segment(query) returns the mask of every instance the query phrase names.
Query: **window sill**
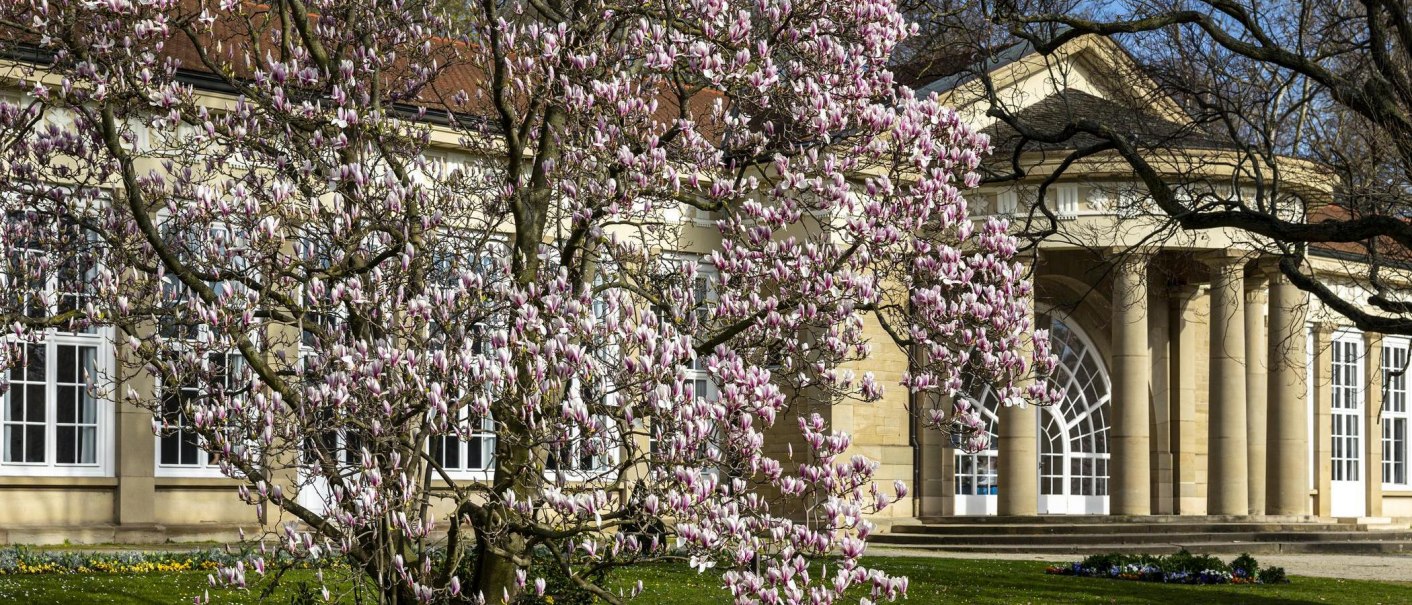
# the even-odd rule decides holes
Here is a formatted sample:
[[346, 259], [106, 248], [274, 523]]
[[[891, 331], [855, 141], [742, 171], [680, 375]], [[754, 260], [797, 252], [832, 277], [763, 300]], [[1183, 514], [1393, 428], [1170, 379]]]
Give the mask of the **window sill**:
[[199, 477], [193, 476], [182, 477], [178, 476], [160, 476], [155, 478], [155, 486], [160, 489], [166, 488], [227, 489], [234, 488], [245, 484], [245, 482], [222, 476]]
[[115, 488], [118, 484], [118, 479], [114, 477], [43, 476], [11, 476], [0, 476], [0, 488]]

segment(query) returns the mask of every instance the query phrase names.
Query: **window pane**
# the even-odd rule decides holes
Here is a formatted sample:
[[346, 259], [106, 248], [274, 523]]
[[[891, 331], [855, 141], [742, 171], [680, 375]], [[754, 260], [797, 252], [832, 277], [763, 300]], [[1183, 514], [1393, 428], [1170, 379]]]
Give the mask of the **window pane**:
[[45, 363], [46, 357], [46, 347], [42, 344], [37, 345], [33, 344], [25, 345], [27, 354], [25, 379], [29, 381], [42, 381], [46, 380], [46, 367]]
[[76, 462], [76, 429], [71, 426], [59, 426], [56, 431], [57, 461], [60, 464], [72, 464]]
[[69, 346], [58, 346], [57, 374], [57, 381], [62, 382], [75, 383], [77, 375], [75, 352], [75, 347]]
[[77, 394], [78, 398], [78, 422], [86, 424], [97, 424], [97, 401], [87, 389], [80, 387]]
[[180, 464], [189, 465], [198, 465], [200, 462], [199, 457], [198, 439], [194, 432], [184, 431], [181, 433], [180, 450]]
[[161, 446], [160, 463], [166, 465], [175, 465], [180, 464], [180, 457], [179, 453], [180, 437], [179, 430], [172, 434], [164, 434], [161, 439]]
[[16, 462], [22, 460], [23, 452], [23, 432], [20, 427], [12, 425], [4, 425], [3, 430], [4, 454], [3, 459], [6, 462]]
[[26, 401], [27, 413], [24, 419], [30, 422], [43, 422], [46, 420], [45, 405], [45, 384], [35, 384], [26, 387]]
[[76, 408], [76, 400], [78, 396], [78, 390], [75, 386], [62, 385], [57, 387], [58, 400], [57, 405], [57, 422], [61, 424], [71, 424], [77, 421]]
[[26, 434], [25, 443], [26, 450], [23, 462], [29, 462], [40, 463], [44, 462], [45, 448], [45, 437], [44, 433], [45, 427], [42, 425], [27, 425], [25, 430]]
[[79, 433], [77, 462], [81, 464], [94, 464], [97, 462], [96, 455], [96, 439], [97, 431], [96, 427], [83, 427], [78, 429]]
[[24, 415], [24, 390], [13, 386], [4, 396], [6, 403], [4, 410], [4, 420], [9, 421], [18, 421], [23, 419]]

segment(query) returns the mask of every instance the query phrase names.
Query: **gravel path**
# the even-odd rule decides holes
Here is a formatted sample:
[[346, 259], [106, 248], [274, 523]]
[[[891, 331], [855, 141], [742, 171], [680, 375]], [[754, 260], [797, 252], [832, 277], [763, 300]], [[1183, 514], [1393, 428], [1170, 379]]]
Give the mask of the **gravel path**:
[[[1261, 566], [1283, 566], [1290, 575], [1368, 580], [1406, 582], [1412, 583], [1412, 555], [1391, 554], [1377, 555], [1349, 555], [1292, 554], [1288, 555], [1255, 555]], [[1057, 563], [1079, 561], [1084, 555], [1014, 554], [1004, 553], [965, 553], [923, 552], [881, 548], [869, 548], [867, 554], [877, 556], [904, 556], [950, 558], [1013, 560], [1027, 560]], [[1230, 559], [1234, 557], [1222, 555], [1222, 559]]]

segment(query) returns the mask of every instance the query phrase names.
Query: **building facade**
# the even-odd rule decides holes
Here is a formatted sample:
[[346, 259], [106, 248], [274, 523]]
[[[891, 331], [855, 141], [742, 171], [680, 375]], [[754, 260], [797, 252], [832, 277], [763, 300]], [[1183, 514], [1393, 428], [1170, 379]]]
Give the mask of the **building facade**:
[[[1161, 515], [1369, 517], [1412, 517], [1412, 487], [1407, 470], [1408, 339], [1361, 332], [1292, 284], [1275, 266], [1268, 243], [1234, 231], [1171, 231], [1123, 160], [1102, 154], [1076, 162], [1037, 199], [1038, 185], [1075, 146], [1036, 144], [1015, 153], [1016, 132], [985, 113], [995, 102], [1036, 124], [1094, 111], [1142, 136], [1168, 137], [1175, 156], [1160, 163], [1194, 195], [1255, 195], [1214, 138], [1184, 127], [1180, 107], [1150, 93], [1124, 53], [1106, 40], [1079, 39], [1045, 58], [1017, 46], [986, 67], [995, 89], [989, 99], [972, 74], [947, 77], [921, 90], [959, 108], [973, 126], [992, 134], [996, 162], [1018, 161], [1028, 175], [1005, 185], [985, 186], [968, 196], [975, 217], [1005, 216], [1018, 230], [1052, 217], [1054, 229], [1027, 258], [1036, 285], [1035, 316], [1060, 361], [1050, 383], [1064, 395], [1061, 403], [1047, 407], [1004, 407], [985, 389], [962, 394], [981, 410], [992, 445], [985, 452], [965, 453], [946, 436], [922, 429], [905, 437], [912, 458], [888, 450], [904, 443], [891, 429], [905, 420], [882, 411], [852, 412], [856, 433], [866, 437], [892, 477], [915, 482], [914, 509], [892, 513], [926, 519], [957, 515]], [[1361, 269], [1356, 257], [1316, 248], [1309, 251], [1307, 265], [1349, 300], [1365, 300], [1369, 293], [1350, 278]], [[1332, 181], [1315, 168], [1292, 163], [1290, 184], [1310, 200], [1331, 199]], [[908, 396], [902, 392], [888, 409], [904, 408]]]
[[[879, 519], [963, 515], [1220, 515], [1227, 516], [1412, 517], [1407, 364], [1411, 358], [1408, 339], [1357, 332], [1273, 270], [1259, 243], [1220, 230], [1152, 239], [1163, 223], [1131, 210], [1143, 206], [1141, 187], [1119, 161], [1099, 158], [1078, 167], [1035, 200], [1035, 180], [977, 190], [968, 196], [977, 219], [1000, 215], [1019, 221], [1040, 203], [1055, 215], [1059, 229], [1026, 258], [1038, 287], [1033, 311], [1060, 361], [1052, 382], [1065, 396], [1051, 407], [1003, 407], [984, 389], [967, 393], [985, 419], [992, 447], [979, 453], [962, 452], [943, 434], [920, 428], [915, 408], [948, 402], [917, 401], [897, 385], [908, 367], [906, 352], [880, 344], [859, 367], [891, 387], [878, 403], [839, 403], [825, 412], [833, 426], [853, 434], [855, 451], [880, 462], [879, 481], [899, 480], [911, 486], [912, 506], [895, 505]], [[28, 365], [12, 371], [1, 418], [0, 543], [229, 540], [235, 528], [256, 526], [255, 513], [234, 496], [240, 482], [224, 477], [176, 422], [154, 436], [152, 414], [82, 389], [83, 373], [115, 368], [110, 333], [54, 330], [42, 343], [27, 346]], [[1121, 105], [1133, 81], [1119, 80], [1121, 51], [1084, 40], [1048, 61], [1020, 53], [993, 69], [1002, 94], [1019, 108], [1045, 109], [1047, 103]], [[484, 473], [493, 434], [473, 441], [433, 445], [444, 464], [471, 475]], [[1005, 135], [986, 115], [974, 87], [952, 78], [925, 92], [941, 92], [940, 102], [961, 107], [974, 126]], [[45, 285], [62, 302], [92, 268], [80, 262]], [[1208, 163], [1213, 188], [1240, 195], [1240, 180]], [[1343, 259], [1312, 254], [1309, 262], [1334, 278], [1349, 267]], [[1151, 106], [1161, 120], [1180, 120], [1175, 103]], [[126, 386], [150, 391], [161, 387], [138, 374]], [[166, 385], [174, 403], [198, 385]], [[1219, 154], [1219, 147], [1193, 145], [1191, 156]], [[1055, 161], [1041, 153], [1024, 159], [1036, 168]], [[312, 507], [322, 496], [310, 489], [298, 497]], [[870, 325], [879, 344], [888, 341], [879, 326]], [[702, 378], [697, 389], [708, 397], [712, 386]], [[455, 153], [449, 135], [436, 144]], [[706, 242], [710, 223], [696, 221]], [[1329, 187], [1309, 178], [1311, 192]]]

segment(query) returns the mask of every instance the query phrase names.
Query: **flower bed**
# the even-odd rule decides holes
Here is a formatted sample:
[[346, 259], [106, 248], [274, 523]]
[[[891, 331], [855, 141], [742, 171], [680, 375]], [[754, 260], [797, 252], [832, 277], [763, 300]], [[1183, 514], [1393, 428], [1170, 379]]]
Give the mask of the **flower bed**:
[[246, 558], [247, 553], [231, 552], [217, 548], [199, 551], [179, 552], [92, 552], [33, 550], [21, 546], [0, 548], [0, 576], [30, 574], [68, 574], [133, 573], [201, 571], [213, 571], [222, 566], [231, 566]]
[[1057, 565], [1046, 568], [1047, 574], [1106, 578], [1123, 580], [1187, 584], [1261, 584], [1288, 583], [1284, 569], [1279, 567], [1260, 568], [1256, 559], [1248, 554], [1242, 554], [1229, 564], [1214, 556], [1198, 555], [1183, 550], [1170, 556], [1113, 554], [1094, 555], [1069, 565]]

